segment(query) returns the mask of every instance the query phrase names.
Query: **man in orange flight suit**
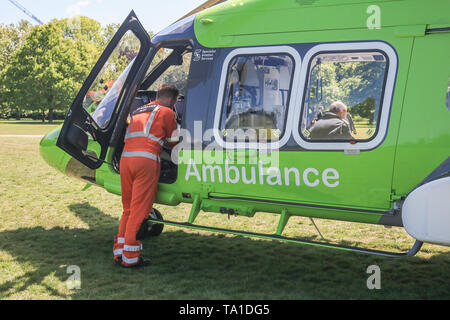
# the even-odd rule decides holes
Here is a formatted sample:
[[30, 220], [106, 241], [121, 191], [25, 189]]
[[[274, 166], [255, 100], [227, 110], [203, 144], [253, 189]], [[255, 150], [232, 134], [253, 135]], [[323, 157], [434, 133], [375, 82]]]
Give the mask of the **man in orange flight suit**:
[[160, 151], [166, 140], [172, 147], [178, 142], [171, 142], [172, 135], [177, 129], [176, 115], [173, 108], [177, 101], [179, 90], [173, 85], [164, 84], [159, 88], [156, 101], [141, 107], [134, 111], [125, 138], [125, 144], [120, 163], [120, 170], [122, 193], [123, 214], [120, 222], [119, 231], [114, 243], [114, 259], [116, 264], [123, 267], [141, 267], [149, 265], [150, 261], [140, 256], [143, 244], [135, 238], [144, 220], [149, 217], [156, 196], [160, 173]]

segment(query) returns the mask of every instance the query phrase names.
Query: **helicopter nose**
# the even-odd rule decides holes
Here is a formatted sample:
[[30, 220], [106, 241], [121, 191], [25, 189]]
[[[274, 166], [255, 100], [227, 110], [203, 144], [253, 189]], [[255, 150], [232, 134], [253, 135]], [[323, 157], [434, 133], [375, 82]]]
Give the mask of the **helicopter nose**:
[[51, 166], [65, 174], [67, 164], [71, 157], [56, 145], [61, 129], [60, 126], [43, 137], [40, 143], [40, 153], [42, 158]]

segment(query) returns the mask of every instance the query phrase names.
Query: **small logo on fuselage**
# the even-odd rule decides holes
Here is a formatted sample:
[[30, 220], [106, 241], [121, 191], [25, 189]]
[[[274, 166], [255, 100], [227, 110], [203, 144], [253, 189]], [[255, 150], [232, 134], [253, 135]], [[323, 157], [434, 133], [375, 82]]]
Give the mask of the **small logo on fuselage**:
[[200, 49], [196, 50], [195, 50], [193, 55], [194, 57], [193, 56], [193, 61], [198, 62], [196, 61], [200, 61], [202, 54], [202, 50]]

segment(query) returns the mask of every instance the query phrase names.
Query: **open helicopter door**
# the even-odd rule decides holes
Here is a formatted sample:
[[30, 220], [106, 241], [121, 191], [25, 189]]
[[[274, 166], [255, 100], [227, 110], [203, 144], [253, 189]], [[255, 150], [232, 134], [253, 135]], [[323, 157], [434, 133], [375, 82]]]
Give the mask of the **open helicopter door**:
[[[121, 125], [116, 126], [116, 122], [124, 125], [128, 108], [135, 96], [139, 84], [143, 78], [154, 53], [150, 38], [132, 10], [125, 21], [120, 27], [108, 45], [93, 69], [76, 97], [68, 113], [56, 145], [91, 169], [97, 169], [103, 164], [114, 133], [120, 131]], [[95, 142], [88, 143], [91, 138]]]

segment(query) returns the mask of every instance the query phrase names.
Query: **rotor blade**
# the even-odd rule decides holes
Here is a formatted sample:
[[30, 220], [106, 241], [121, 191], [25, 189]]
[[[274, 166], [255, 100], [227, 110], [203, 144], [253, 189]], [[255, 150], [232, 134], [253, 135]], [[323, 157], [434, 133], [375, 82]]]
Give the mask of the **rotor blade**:
[[176, 21], [177, 22], [187, 17], [204, 10], [209, 8], [213, 6], [224, 2], [228, 0], [209, 0], [207, 1], [196, 8], [185, 15], [181, 18]]

